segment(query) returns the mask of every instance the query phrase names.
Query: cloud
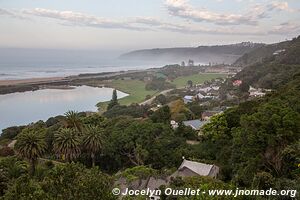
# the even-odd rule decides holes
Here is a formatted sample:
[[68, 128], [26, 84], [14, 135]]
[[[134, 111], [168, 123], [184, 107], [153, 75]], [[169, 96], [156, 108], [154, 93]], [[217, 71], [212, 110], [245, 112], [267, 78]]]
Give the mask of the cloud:
[[269, 10], [270, 11], [276, 10], [279, 11], [294, 12], [298, 11], [297, 10], [290, 8], [288, 2], [283, 2], [275, 1], [270, 3], [266, 6]]
[[246, 24], [247, 25], [255, 25], [257, 24], [257, 20], [262, 13], [260, 13], [256, 14], [254, 13], [260, 10], [256, 9], [255, 12], [254, 12], [243, 14], [226, 14], [214, 12], [208, 10], [203, 8], [201, 9], [197, 9], [193, 7], [189, 4], [187, 0], [165, 0], [165, 4], [168, 10], [171, 15], [189, 19], [198, 22], [209, 22], [217, 24], [228, 25]]
[[280, 35], [287, 34], [299, 33], [300, 31], [300, 25], [292, 22], [284, 22], [286, 23], [282, 23], [279, 25], [274, 26], [272, 30], [269, 31], [270, 34], [276, 34]]
[[27, 9], [23, 10], [23, 13], [28, 15], [32, 15], [42, 17], [56, 19], [61, 20], [69, 23], [69, 25], [85, 26], [94, 27], [104, 28], [119, 29], [139, 30], [145, 30], [147, 29], [135, 26], [133, 26], [125, 22], [126, 21], [118, 20], [112, 20], [110, 19], [97, 17], [77, 12], [69, 11], [62, 11], [52, 10], [40, 8], [37, 8], [29, 10]]
[[206, 22], [213, 23], [219, 25], [257, 25], [260, 19], [268, 17], [267, 13], [273, 11], [292, 11], [290, 10], [287, 2], [272, 2], [265, 5], [257, 4], [252, 7], [248, 12], [242, 14], [226, 13], [220, 13], [214, 12], [204, 8], [196, 8], [189, 4], [189, 0], [165, 0], [165, 5], [170, 15], [179, 17], [189, 19], [196, 22]]
[[14, 13], [16, 12], [6, 9], [0, 8], [0, 17], [1, 15], [4, 16], [8, 16], [13, 18], [22, 19], [29, 19], [23, 16], [19, 13]]
[[[23, 9], [19, 11], [15, 11], [4, 9], [0, 9], [0, 15], [4, 15], [9, 16], [16, 18], [27, 16], [33, 16], [52, 19], [58, 20], [59, 24], [67, 26], [82, 26], [98, 28], [115, 29], [123, 29], [135, 31], [164, 31], [180, 33], [187, 34], [202, 34], [225, 35], [257, 35], [255, 36], [270, 34], [284, 34], [288, 32], [297, 32], [300, 28], [295, 24], [289, 23], [281, 24], [275, 27], [271, 30], [261, 30], [257, 27], [249, 29], [242, 28], [237, 26], [220, 26], [216, 28], [210, 27], [210, 28], [198, 25], [193, 24], [185, 25], [176, 23], [172, 23], [162, 20], [158, 18], [150, 17], [133, 17], [129, 18], [117, 19], [106, 18], [94, 16], [88, 14], [71, 11], [63, 11], [53, 10], [41, 8], [36, 8], [34, 9]], [[261, 6], [255, 7], [253, 12], [260, 12]], [[177, 5], [181, 7], [183, 1], [176, 1]]]

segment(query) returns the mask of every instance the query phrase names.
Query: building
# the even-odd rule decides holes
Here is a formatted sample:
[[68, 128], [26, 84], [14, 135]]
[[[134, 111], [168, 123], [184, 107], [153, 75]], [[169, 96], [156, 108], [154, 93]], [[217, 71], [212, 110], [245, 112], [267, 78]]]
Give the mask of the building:
[[242, 84], [242, 80], [237, 80], [233, 81], [233, 86], [240, 86]]
[[183, 97], [183, 100], [185, 104], [190, 103], [193, 101], [194, 96], [189, 96], [187, 95]]
[[276, 50], [273, 54], [273, 55], [277, 55], [283, 52], [285, 52], [285, 49], [279, 49], [281, 50]]
[[201, 92], [205, 92], [206, 93], [212, 89], [211, 87], [201, 87], [203, 88], [199, 88], [198, 91]]
[[[121, 177], [117, 180], [116, 181], [114, 185], [120, 189], [121, 193], [124, 193], [127, 188], [129, 189], [138, 190], [150, 190], [152, 191], [157, 190], [162, 186], [168, 186], [172, 180], [173, 179], [177, 177], [184, 177], [201, 176], [205, 176], [213, 178], [217, 178], [220, 170], [218, 166], [214, 165], [208, 164], [192, 161], [187, 160], [183, 158], [183, 161], [179, 168], [172, 175], [164, 177], [156, 177], [150, 176], [147, 178], [143, 179], [139, 179], [132, 181], [128, 181], [125, 177]], [[158, 194], [154, 194], [154, 195], [146, 199], [155, 200], [160, 200], [160, 195]]]
[[182, 163], [176, 172], [171, 175], [171, 177], [183, 177], [202, 176], [207, 176], [213, 178], [217, 178], [220, 170], [218, 166], [214, 165], [197, 162], [193, 161], [188, 161], [190, 160], [183, 159], [183, 161]]
[[200, 130], [203, 126], [204, 125], [208, 122], [206, 121], [202, 121], [198, 119], [197, 120], [193, 120], [183, 121], [183, 123], [185, 126], [189, 126], [195, 130]]

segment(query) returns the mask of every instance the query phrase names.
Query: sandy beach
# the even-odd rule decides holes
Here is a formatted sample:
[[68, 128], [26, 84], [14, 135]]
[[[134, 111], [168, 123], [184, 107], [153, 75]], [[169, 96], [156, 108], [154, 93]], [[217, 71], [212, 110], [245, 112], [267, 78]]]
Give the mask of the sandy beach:
[[10, 80], [0, 80], [0, 86], [2, 86], [17, 85], [22, 84], [28, 84], [43, 83], [47, 83], [51, 82], [60, 81], [66, 79], [63, 77], [48, 77], [46, 78], [34, 78], [26, 79]]

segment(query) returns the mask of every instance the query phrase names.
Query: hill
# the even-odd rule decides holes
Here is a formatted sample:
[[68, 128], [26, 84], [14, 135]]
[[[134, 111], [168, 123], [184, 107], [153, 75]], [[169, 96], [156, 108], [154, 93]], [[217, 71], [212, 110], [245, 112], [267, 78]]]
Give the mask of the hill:
[[245, 42], [241, 43], [228, 45], [204, 46], [195, 47], [171, 48], [162, 48], [152, 49], [138, 50], [127, 53], [120, 56], [120, 59], [131, 60], [138, 60], [138, 61], [142, 60], [147, 61], [152, 60], [156, 60], [172, 62], [177, 62], [186, 61], [192, 59], [198, 63], [221, 63], [232, 64], [240, 57], [244, 54], [249, 52], [260, 47], [264, 46], [264, 44], [253, 43], [249, 42]]
[[288, 47], [289, 46], [291, 41], [286, 41], [284, 42], [283, 42], [267, 45], [262, 46], [254, 49], [249, 52], [246, 53], [235, 61], [233, 64], [235, 66], [242, 67], [251, 66], [251, 65], [259, 63], [263, 63], [266, 58], [272, 57], [274, 53], [276, 53], [275, 54]]
[[[248, 58], [252, 57], [247, 63], [256, 63], [251, 65], [246, 65], [243, 70], [236, 75], [233, 79], [241, 79], [244, 83], [258, 87], [274, 89], [286, 83], [294, 76], [300, 72], [300, 35], [298, 38], [294, 38], [293, 40], [276, 44], [264, 46], [253, 51], [248, 54]], [[246, 54], [235, 63], [242, 61], [247, 55]], [[246, 59], [243, 60], [246, 61]]]

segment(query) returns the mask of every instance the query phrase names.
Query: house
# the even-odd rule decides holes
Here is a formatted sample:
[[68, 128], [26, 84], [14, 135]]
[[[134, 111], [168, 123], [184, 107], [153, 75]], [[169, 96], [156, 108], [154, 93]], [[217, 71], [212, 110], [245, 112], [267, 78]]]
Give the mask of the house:
[[183, 121], [183, 123], [185, 126], [189, 126], [195, 130], [200, 130], [204, 124], [205, 125], [207, 122], [208, 121], [194, 120], [190, 120], [186, 121]]
[[192, 102], [194, 97], [193, 96], [189, 96], [187, 95], [183, 97], [183, 100], [185, 104]]
[[204, 99], [206, 97], [200, 93], [199, 92], [196, 96], [196, 98], [200, 99]]
[[[164, 177], [156, 177], [150, 176], [147, 178], [143, 179], [139, 179], [131, 181], [128, 181], [125, 177], [121, 177], [117, 180], [116, 181], [114, 185], [120, 189], [121, 195], [125, 192], [128, 187], [128, 189], [139, 190], [144, 190], [159, 191], [160, 186], [168, 186], [172, 180], [173, 178], [180, 177], [204, 176], [207, 176], [213, 178], [217, 178], [220, 170], [218, 166], [209, 164], [186, 160], [187, 159], [183, 158], [183, 161], [179, 168], [172, 175]], [[153, 193], [155, 194], [146, 199], [155, 200], [160, 200], [160, 195], [157, 193]]]
[[273, 54], [273, 55], [277, 55], [283, 52], [285, 52], [285, 49], [279, 49], [281, 50], [276, 50]]
[[242, 84], [242, 80], [237, 80], [233, 81], [233, 86], [240, 86]]
[[183, 177], [202, 176], [207, 176], [213, 178], [217, 178], [218, 175], [220, 170], [218, 166], [214, 165], [197, 162], [193, 161], [188, 161], [190, 160], [183, 159], [183, 161], [182, 163], [176, 172], [171, 175], [171, 177]]
[[259, 88], [255, 88], [251, 86], [250, 85], [249, 92], [249, 96], [252, 97], [261, 97], [265, 95], [266, 93], [262, 90], [264, 89]]
[[211, 87], [202, 87], [204, 88], [199, 88], [198, 91], [201, 92], [205, 92], [206, 93], [211, 90]]
[[262, 97], [266, 94], [264, 92], [258, 91], [254, 91], [250, 92], [249, 96], [252, 97]]

